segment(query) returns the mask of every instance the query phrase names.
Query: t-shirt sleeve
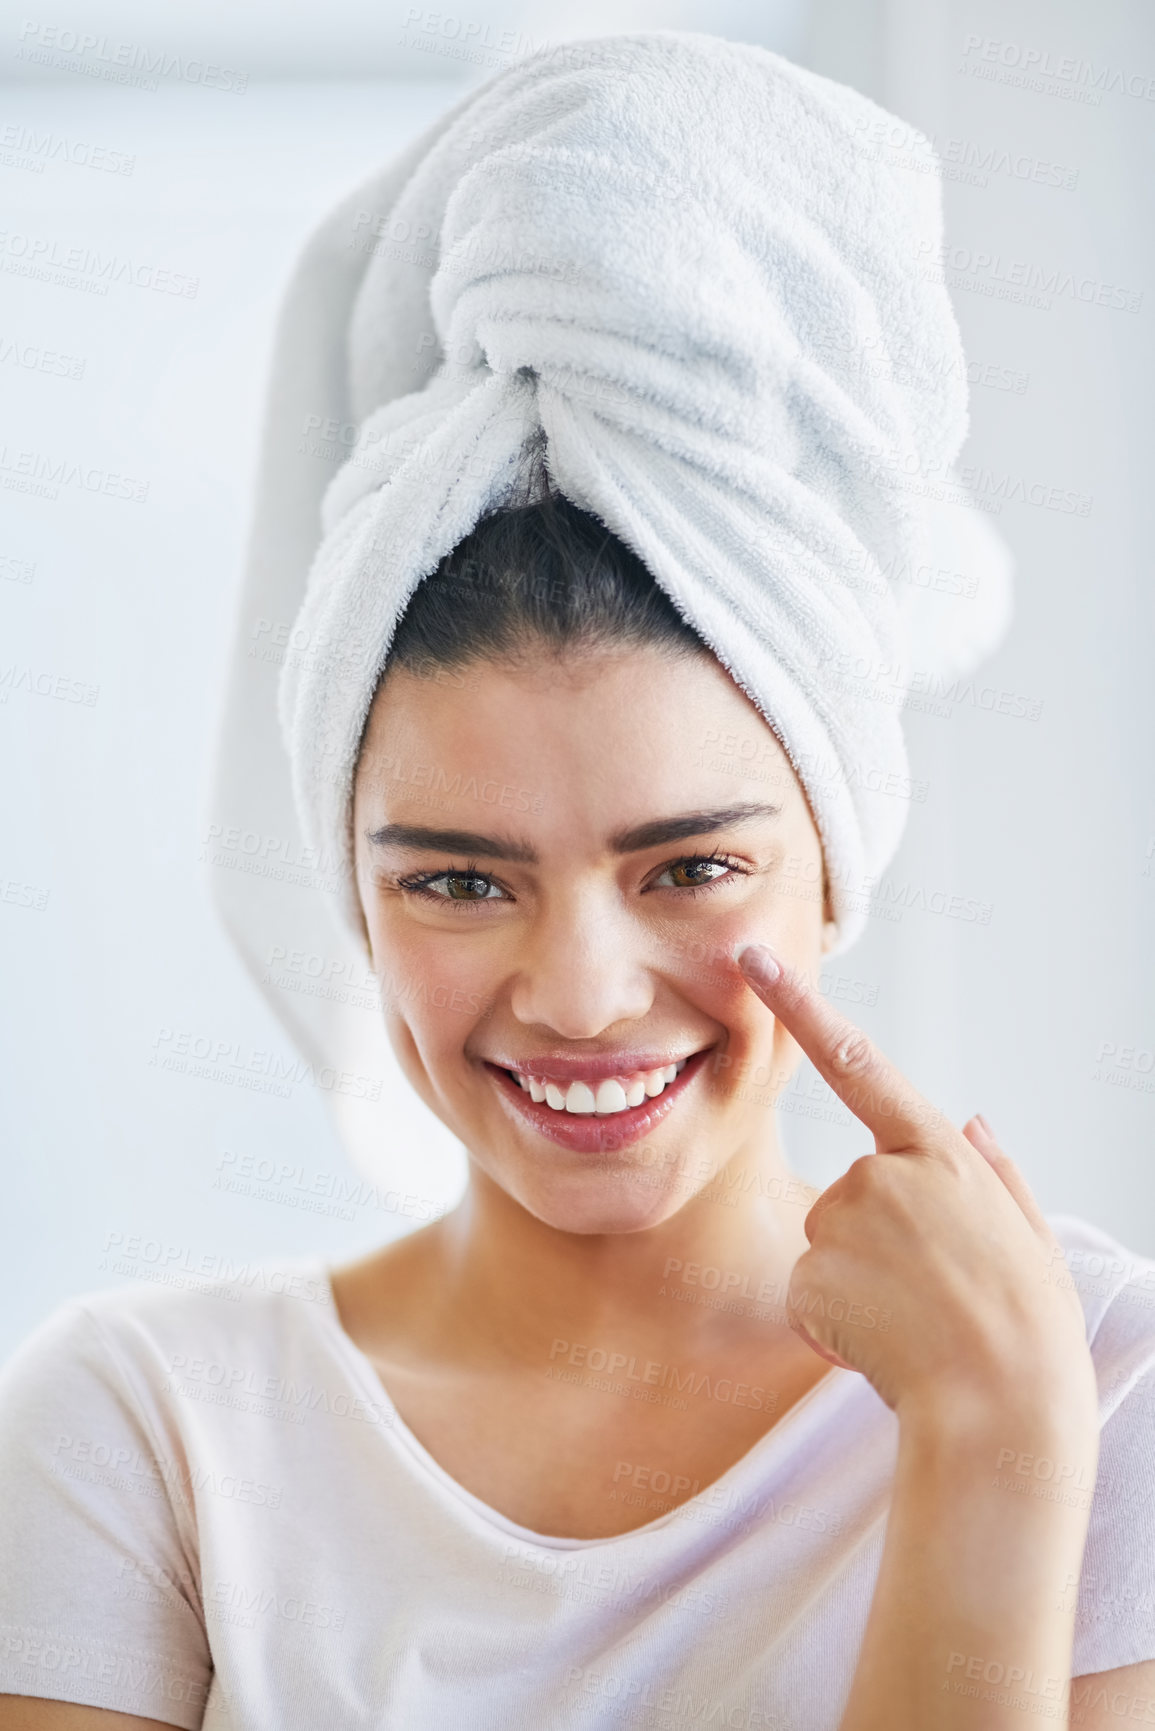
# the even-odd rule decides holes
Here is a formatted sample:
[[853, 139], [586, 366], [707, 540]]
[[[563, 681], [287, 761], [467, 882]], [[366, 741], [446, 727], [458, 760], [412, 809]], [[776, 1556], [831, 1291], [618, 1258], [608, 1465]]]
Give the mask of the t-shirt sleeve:
[[202, 1725], [212, 1667], [200, 1600], [195, 1525], [177, 1485], [179, 1466], [152, 1432], [118, 1348], [96, 1310], [79, 1301], [60, 1307], [24, 1342], [0, 1375], [0, 1691], [112, 1709], [195, 1731]]
[[[1090, 1342], [1100, 1393], [1100, 1451], [1087, 1538], [1078, 1587], [1072, 1676], [1077, 1677], [1155, 1658], [1155, 1263], [1115, 1246], [1098, 1253], [1103, 1264], [1124, 1258], [1127, 1278], [1115, 1289]], [[1098, 1266], [1086, 1257], [1092, 1279]]]

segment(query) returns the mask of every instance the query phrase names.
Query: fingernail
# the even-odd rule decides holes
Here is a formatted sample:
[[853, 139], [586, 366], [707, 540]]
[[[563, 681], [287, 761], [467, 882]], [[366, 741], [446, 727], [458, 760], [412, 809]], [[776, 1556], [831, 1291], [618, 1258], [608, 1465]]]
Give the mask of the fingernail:
[[763, 944], [753, 944], [745, 947], [737, 957], [738, 964], [747, 977], [762, 984], [773, 985], [781, 976], [781, 965], [770, 949]]
[[993, 1132], [988, 1122], [981, 1113], [976, 1113], [974, 1117], [984, 1133], [991, 1141], [995, 1140]]

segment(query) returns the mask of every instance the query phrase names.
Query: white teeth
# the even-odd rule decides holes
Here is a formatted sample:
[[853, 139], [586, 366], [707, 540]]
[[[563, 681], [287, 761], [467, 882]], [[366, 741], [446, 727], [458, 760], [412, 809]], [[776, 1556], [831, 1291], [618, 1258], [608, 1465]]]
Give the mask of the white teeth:
[[544, 1081], [516, 1072], [515, 1077], [520, 1087], [537, 1103], [546, 1103], [552, 1109], [578, 1115], [611, 1115], [640, 1105], [648, 1098], [657, 1098], [684, 1068], [687, 1059], [651, 1071], [604, 1079], [595, 1085], [575, 1080], [564, 1089], [554, 1081]]
[[611, 1078], [602, 1081], [598, 1086], [595, 1098], [595, 1110], [600, 1114], [610, 1114], [626, 1109], [628, 1103], [626, 1091], [621, 1082]]

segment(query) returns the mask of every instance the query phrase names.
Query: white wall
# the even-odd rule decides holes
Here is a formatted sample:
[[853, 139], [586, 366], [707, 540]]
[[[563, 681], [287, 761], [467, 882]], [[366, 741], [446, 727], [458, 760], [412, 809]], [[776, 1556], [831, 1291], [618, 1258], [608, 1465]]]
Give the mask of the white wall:
[[[166, 1028], [287, 1053], [285, 1038], [233, 957], [209, 906], [202, 860], [205, 775], [241, 555], [272, 311], [297, 244], [319, 213], [456, 97], [462, 86], [429, 75], [463, 71], [448, 55], [410, 48], [400, 82], [351, 80], [349, 69], [384, 71], [407, 13], [327, 9], [323, 44], [272, 11], [167, 10], [160, 42], [153, 12], [84, 7], [83, 30], [248, 71], [247, 88], [223, 90], [170, 73], [155, 90], [117, 87], [72, 65], [22, 61], [0, 48], [0, 174], [7, 232], [0, 248], [0, 746], [4, 772], [0, 907], [4, 986], [0, 1126], [7, 1177], [0, 1219], [0, 1353], [64, 1296], [98, 1286], [314, 1249], [339, 1259], [415, 1223], [407, 1214], [333, 1200], [338, 1186], [356, 1184], [316, 1091], [298, 1084], [284, 1098], [162, 1070], [151, 1062]], [[1016, 5], [1013, 32], [996, 4], [901, 7], [853, 0], [852, 30], [836, 4], [818, 4], [807, 39], [802, 9], [651, 7], [583, 14], [580, 31], [668, 24], [761, 39], [850, 81], [964, 149], [1006, 148], [1079, 171], [1071, 190], [990, 174], [986, 185], [947, 183], [950, 243], [1144, 292], [1135, 315], [1059, 297], [1044, 311], [960, 284], [954, 298], [973, 361], [1028, 376], [1022, 393], [978, 385], [966, 458], [993, 473], [1092, 495], [1087, 517], [1016, 502], [996, 518], [1021, 558], [1017, 622], [982, 683], [1043, 703], [1038, 721], [991, 714], [960, 701], [949, 717], [909, 716], [912, 758], [931, 788], [886, 879], [906, 902], [954, 895], [990, 906], [988, 925], [905, 907], [899, 922], [872, 918], [866, 939], [830, 971], [847, 978], [850, 1009], [929, 1094], [958, 1118], [983, 1109], [1049, 1209], [1084, 1213], [1142, 1252], [1155, 1253], [1155, 1188], [1148, 1174], [1155, 1034], [1149, 989], [1155, 873], [1148, 584], [1152, 245], [1146, 202], [1155, 104], [1107, 91], [1094, 106], [957, 71], [968, 34], [1155, 77], [1155, 43], [1139, 5]], [[863, 1134], [801, 1083], [783, 1122], [802, 1169], [824, 1182], [863, 1148]], [[101, 279], [90, 256], [69, 279], [25, 275], [30, 242], [60, 260], [72, 247], [196, 283], [188, 296]], [[55, 492], [27, 492], [26, 470], [62, 461], [136, 482], [137, 501], [60, 483]], [[218, 1188], [220, 1170], [247, 1155], [291, 1168], [279, 1202]], [[575, 31], [544, 7], [488, 17], [534, 41]], [[1134, 1052], [1101, 1072], [1146, 1091], [1095, 1078], [1104, 1041]], [[24, 127], [58, 153], [34, 172]], [[261, 82], [314, 64], [324, 80]]]
[[77, 381], [0, 360], [2, 480], [11, 489], [21, 450], [120, 473], [148, 486], [143, 503], [62, 486], [53, 498], [3, 492], [0, 681], [10, 668], [65, 677], [97, 692], [92, 705], [0, 686], [6, 812], [0, 878], [47, 894], [43, 910], [0, 900], [0, 938], [5, 950], [3, 1130], [8, 1181], [0, 1223], [4, 1336], [10, 1345], [60, 1296], [131, 1277], [106, 1256], [106, 1245], [146, 1236], [139, 1272], [314, 1247], [339, 1253], [405, 1226], [405, 1217], [353, 1209], [353, 1219], [239, 1197], [212, 1188], [222, 1158], [256, 1152], [320, 1174], [349, 1175], [318, 1093], [301, 1084], [284, 1099], [157, 1069], [152, 1062], [168, 1029], [288, 1054], [287, 1041], [235, 960], [209, 904], [202, 854], [205, 778], [244, 539], [271, 321], [280, 287], [302, 236], [327, 207], [456, 96], [456, 85], [337, 84], [252, 86], [243, 95], [198, 87], [122, 92], [77, 80], [4, 93], [8, 123], [136, 157], [131, 175], [53, 162], [40, 173], [4, 168], [8, 231], [57, 244], [198, 279], [191, 298], [111, 281], [105, 294], [90, 293], [95, 267], [67, 286], [11, 274], [14, 247], [1, 256], [2, 340], [78, 357], [84, 372]]

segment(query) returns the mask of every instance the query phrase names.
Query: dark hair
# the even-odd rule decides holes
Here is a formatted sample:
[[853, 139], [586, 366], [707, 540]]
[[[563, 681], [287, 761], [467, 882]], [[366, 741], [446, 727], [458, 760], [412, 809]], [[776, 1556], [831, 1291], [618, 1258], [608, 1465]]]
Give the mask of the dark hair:
[[386, 662], [386, 673], [398, 666], [422, 675], [480, 660], [516, 663], [533, 654], [647, 644], [684, 654], [711, 652], [656, 582], [645, 564], [602, 523], [556, 491], [545, 463], [541, 434], [531, 445], [525, 501], [486, 515], [416, 588], [396, 628]]

